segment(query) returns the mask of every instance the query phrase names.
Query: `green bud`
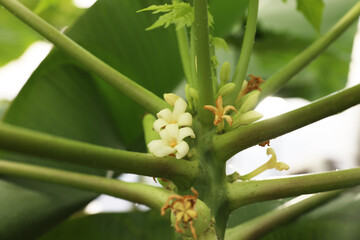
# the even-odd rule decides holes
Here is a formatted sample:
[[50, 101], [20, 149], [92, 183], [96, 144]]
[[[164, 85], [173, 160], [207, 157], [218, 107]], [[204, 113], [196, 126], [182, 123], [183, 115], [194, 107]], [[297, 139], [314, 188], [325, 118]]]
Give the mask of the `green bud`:
[[220, 72], [220, 76], [221, 86], [225, 85], [229, 80], [230, 78], [231, 71], [231, 67], [230, 63], [226, 61], [222, 66]]
[[234, 83], [229, 83], [225, 84], [223, 87], [222, 86], [219, 90], [216, 96], [217, 99], [221, 94], [224, 97], [230, 94], [233, 90], [236, 84]]
[[193, 101], [194, 105], [196, 105], [198, 101], [199, 97], [198, 90], [195, 89], [190, 87], [189, 90], [190, 97], [194, 100]]
[[243, 97], [242, 97], [240, 101], [237, 105], [238, 108], [239, 106], [238, 113], [240, 114], [253, 110], [256, 105], [257, 104], [260, 93], [257, 89], [256, 91], [253, 91], [247, 94]]
[[252, 110], [253, 111], [249, 111], [243, 114], [236, 114], [233, 120], [233, 127], [236, 127], [249, 124], [254, 122], [262, 118], [263, 116], [264, 115], [256, 111]]

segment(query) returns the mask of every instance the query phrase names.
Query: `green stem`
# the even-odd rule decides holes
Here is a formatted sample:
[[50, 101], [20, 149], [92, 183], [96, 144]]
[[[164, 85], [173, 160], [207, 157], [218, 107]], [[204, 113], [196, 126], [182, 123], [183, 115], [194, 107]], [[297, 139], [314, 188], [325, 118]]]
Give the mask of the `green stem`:
[[30, 165], [28, 164], [16, 163], [4, 160], [0, 160], [0, 173], [6, 175], [22, 177], [59, 184], [105, 194], [128, 200], [134, 202], [144, 204], [159, 211], [171, 194], [171, 192], [162, 188], [147, 185], [138, 183], [128, 183], [113, 179], [90, 175], [71, 172], [49, 168]]
[[194, 85], [191, 70], [191, 62], [190, 51], [189, 42], [187, 34], [187, 29], [184, 27], [177, 29], [176, 32], [177, 39], [180, 55], [185, 76], [187, 82], [191, 85], [189, 86], [194, 87]]
[[43, 157], [47, 157], [51, 160], [57, 160], [103, 169], [108, 169], [125, 173], [131, 173], [169, 179], [182, 186], [188, 187], [198, 174], [198, 169], [197, 162], [191, 161], [179, 160], [173, 157], [158, 158], [150, 154], [124, 151], [77, 141], [38, 132], [2, 123], [0, 126], [0, 149], [35, 155]]
[[233, 102], [235, 101], [237, 96], [241, 90], [242, 84], [246, 75], [254, 43], [255, 35], [256, 34], [257, 20], [259, 0], [250, 0], [249, 2], [247, 22], [242, 46], [241, 51], [237, 65], [235, 71], [233, 78], [233, 81], [236, 85], [233, 91], [232, 98]]
[[146, 145], [147, 145], [152, 141], [158, 139], [160, 139], [160, 134], [153, 129], [153, 124], [156, 119], [156, 118], [154, 115], [150, 114], [146, 114], [143, 119], [143, 125], [145, 141]]
[[209, 128], [212, 126], [213, 118], [211, 112], [202, 108], [206, 105], [213, 105], [214, 103], [213, 87], [212, 84], [209, 42], [208, 12], [207, 0], [195, 0], [194, 3], [195, 21], [193, 25], [194, 30], [195, 34], [195, 41], [196, 65], [198, 85], [199, 95], [199, 105], [198, 107], [199, 119], [201, 123], [204, 127]]
[[97, 75], [118, 90], [142, 106], [147, 110], [155, 114], [161, 110], [169, 106], [166, 102], [148, 90], [139, 85], [124, 75], [120, 73], [96, 57], [66, 36], [17, 1], [13, 0], [0, 0], [0, 4], [1, 4], [20, 19], [42, 35], [47, 39], [81, 64], [90, 71]]
[[323, 36], [317, 40], [306, 49], [302, 52], [289, 63], [273, 75], [266, 80], [261, 86], [262, 92], [261, 90], [260, 100], [276, 92], [288, 81], [300, 71], [309, 64], [340, 36], [351, 24], [357, 20], [360, 14], [360, 2], [359, 2], [351, 9]]
[[347, 169], [349, 170], [332, 171], [323, 173], [311, 174], [274, 179], [262, 180], [255, 180], [233, 183], [228, 185], [228, 201], [230, 210], [234, 210], [242, 206], [253, 203], [258, 202], [283, 198], [297, 196], [303, 194], [315, 193], [319, 192], [330, 191], [345, 188], [356, 186], [360, 184], [360, 168]]
[[319, 120], [338, 113], [360, 103], [360, 84], [326, 97], [300, 108], [275, 117], [251, 124], [238, 128], [224, 134], [215, 136], [213, 140], [215, 149], [220, 155], [227, 159], [240, 151], [265, 141], [269, 140], [305, 126]]
[[288, 222], [319, 206], [325, 202], [339, 195], [340, 191], [333, 191], [329, 192], [317, 194], [299, 202], [289, 205], [289, 202], [268, 213], [267, 213], [256, 218], [241, 224], [233, 228], [226, 230], [225, 240], [232, 240], [245, 239], [249, 240], [254, 239], [258, 239], [264, 235], [280, 225]]

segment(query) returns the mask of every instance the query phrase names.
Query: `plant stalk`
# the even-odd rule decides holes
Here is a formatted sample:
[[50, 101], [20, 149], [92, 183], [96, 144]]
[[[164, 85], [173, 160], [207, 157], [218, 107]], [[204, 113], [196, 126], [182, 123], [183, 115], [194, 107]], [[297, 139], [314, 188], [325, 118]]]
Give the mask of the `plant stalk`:
[[247, 239], [247, 240], [258, 239], [280, 225], [286, 223], [299, 217], [309, 211], [319, 206], [325, 202], [339, 195], [343, 191], [332, 191], [314, 195], [303, 200], [289, 205], [291, 201], [280, 206], [274, 210], [230, 229], [227, 229], [225, 237], [226, 240], [230, 240]]
[[184, 72], [186, 80], [191, 85], [189, 86], [194, 87], [194, 81], [192, 77], [191, 68], [191, 63], [190, 50], [189, 41], [187, 33], [187, 28], [183, 27], [179, 29], [176, 29], [176, 33], [179, 50], [180, 55]]
[[12, 13], [63, 51], [83, 65], [88, 70], [98, 76], [116, 89], [142, 106], [151, 113], [155, 114], [162, 109], [169, 107], [167, 103], [151, 92], [117, 71], [89, 52], [65, 35], [60, 32], [59, 31], [16, 0], [0, 0], [0, 4], [4, 6], [9, 11]]
[[249, 3], [247, 20], [245, 33], [244, 36], [240, 54], [239, 58], [232, 81], [236, 84], [232, 94], [232, 99], [231, 103], [235, 101], [241, 89], [243, 81], [245, 79], [249, 63], [253, 47], [256, 31], [259, 0], [250, 0]]
[[114, 179], [111, 179], [87, 174], [77, 173], [32, 165], [12, 162], [4, 160], [0, 160], [0, 174], [12, 176], [28, 178], [63, 185], [110, 195], [116, 197], [138, 203], [143, 204], [155, 209], [160, 210], [171, 193], [171, 192], [162, 188], [147, 185], [138, 183], [128, 183]]
[[360, 184], [360, 167], [351, 169], [321, 173], [301, 175], [299, 176], [293, 176], [284, 178], [261, 180], [254, 180], [229, 184], [228, 189], [228, 195], [229, 209], [234, 210], [245, 205], [257, 202], [297, 196], [303, 194], [315, 193], [340, 189], [356, 186]]
[[261, 87], [262, 90], [260, 96], [260, 100], [264, 98], [277, 92], [283, 85], [304, 68], [309, 64], [326, 49], [330, 45], [354, 22], [359, 18], [360, 12], [360, 2], [357, 3], [324, 35], [317, 40], [285, 66], [273, 75], [269, 77]]
[[63, 138], [18, 127], [2, 123], [0, 126], [0, 148], [6, 150], [50, 158], [48, 159], [62, 161], [98, 168], [117, 171], [125, 173], [130, 173], [163, 178], [170, 179], [180, 186], [189, 186], [198, 174], [198, 166], [196, 161], [179, 160], [173, 157], [158, 158], [151, 154], [125, 151], [91, 144]]
[[199, 98], [199, 103], [198, 107], [199, 119], [202, 125], [206, 128], [212, 127], [213, 116], [212, 116], [211, 112], [202, 108], [206, 105], [213, 105], [214, 101], [212, 81], [211, 71], [210, 54], [209, 38], [208, 15], [208, 9], [207, 0], [195, 0], [194, 3], [195, 21], [193, 25], [195, 36], [195, 55], [196, 53], [195, 61], [197, 77], [198, 84]]
[[257, 122], [244, 126], [238, 128], [224, 134], [215, 136], [213, 139], [215, 151], [225, 158], [223, 159], [228, 159], [240, 151], [255, 145], [282, 135], [300, 128], [317, 121], [345, 110], [360, 103], [360, 84], [355, 86], [323, 98], [305, 106], [297, 109], [272, 118]]

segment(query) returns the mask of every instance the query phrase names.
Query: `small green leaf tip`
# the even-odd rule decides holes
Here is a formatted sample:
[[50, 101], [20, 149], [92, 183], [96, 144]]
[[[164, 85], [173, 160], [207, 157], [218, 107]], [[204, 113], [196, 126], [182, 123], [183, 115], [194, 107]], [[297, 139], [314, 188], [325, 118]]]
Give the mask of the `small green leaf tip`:
[[185, 26], [190, 27], [194, 19], [194, 14], [192, 6], [188, 3], [180, 2], [173, 2], [172, 4], [156, 5], [149, 6], [149, 7], [136, 12], [152, 11], [154, 15], [155, 14], [160, 13], [165, 13], [164, 15], [160, 16], [158, 20], [152, 25], [145, 30], [151, 30], [160, 27], [168, 28], [167, 27], [172, 24], [175, 24], [177, 29], [179, 29]]

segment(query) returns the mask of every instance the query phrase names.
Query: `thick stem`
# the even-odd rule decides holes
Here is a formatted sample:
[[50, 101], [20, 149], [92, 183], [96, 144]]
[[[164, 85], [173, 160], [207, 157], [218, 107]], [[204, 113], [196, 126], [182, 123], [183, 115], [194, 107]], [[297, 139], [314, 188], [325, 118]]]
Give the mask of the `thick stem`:
[[22, 177], [59, 184], [105, 194], [128, 200], [134, 202], [144, 204], [159, 211], [171, 194], [171, 192], [162, 188], [147, 185], [138, 183], [128, 183], [113, 179], [90, 175], [71, 172], [26, 164], [22, 164], [4, 160], [0, 160], [0, 174], [12, 176]]
[[324, 118], [338, 113], [360, 103], [360, 85], [355, 86], [326, 97], [300, 108], [275, 117], [238, 128], [224, 134], [215, 136], [213, 140], [214, 142], [214, 146], [219, 155], [224, 156], [224, 159], [228, 159], [240, 151], [252, 146], [271, 139], [300, 128]]
[[243, 82], [246, 75], [254, 43], [255, 35], [256, 34], [257, 20], [259, 0], [250, 0], [249, 2], [247, 22], [242, 46], [238, 62], [235, 71], [233, 78], [233, 81], [236, 85], [233, 91], [232, 96], [233, 103], [236, 99], [236, 98], [240, 91]]
[[328, 191], [351, 187], [356, 186], [360, 184], [360, 168], [353, 168], [353, 169], [334, 171], [324, 173], [310, 174], [277, 179], [259, 180], [254, 180], [229, 184], [228, 192], [229, 209], [234, 210], [239, 207], [256, 202], [271, 200], [288, 197], [299, 196], [297, 195]]
[[176, 33], [179, 50], [185, 77], [187, 81], [190, 85], [192, 87], [194, 87], [194, 81], [192, 76], [191, 67], [190, 47], [187, 33], [187, 29], [184, 27], [181, 28], [176, 30]]
[[333, 191], [329, 192], [317, 194], [299, 202], [289, 205], [290, 202], [286, 203], [283, 205], [270, 212], [232, 228], [226, 230], [225, 240], [232, 240], [245, 239], [249, 240], [254, 239], [258, 239], [262, 236], [269, 232], [280, 225], [288, 222], [295, 219], [300, 216], [324, 203], [325, 202], [337, 196], [342, 191]]
[[260, 100], [276, 92], [288, 81], [300, 71], [304, 68], [309, 64], [340, 36], [351, 24], [357, 20], [360, 14], [360, 2], [359, 2], [344, 16], [323, 36], [317, 40], [306, 49], [302, 52], [289, 63], [273, 75], [266, 80], [261, 86], [262, 92], [261, 90]]
[[109, 84], [142, 106], [147, 110], [155, 114], [161, 110], [169, 106], [166, 102], [148, 90], [139, 85], [124, 75], [120, 73], [96, 57], [56, 29], [24, 6], [16, 0], [0, 0], [0, 4], [2, 5], [25, 23], [38, 32], [51, 42], [80, 63], [87, 69], [97, 75]]
[[132, 173], [169, 179], [180, 185], [188, 186], [196, 177], [198, 173], [198, 169], [197, 162], [191, 161], [179, 160], [173, 157], [158, 158], [150, 154], [124, 151], [63, 138], [26, 129], [5, 124], [0, 124], [0, 148], [6, 150], [36, 155], [36, 156], [47, 157], [53, 160], [58, 160], [97, 168], [114, 170], [125, 173]]
[[195, 0], [194, 3], [195, 21], [193, 25], [194, 30], [195, 34], [195, 42], [196, 66], [197, 76], [199, 95], [199, 105], [198, 107], [199, 119], [202, 124], [205, 128], [211, 128], [213, 119], [211, 112], [202, 108], [206, 105], [210, 105], [214, 104], [213, 88], [212, 84], [209, 42], [208, 12], [207, 0]]

